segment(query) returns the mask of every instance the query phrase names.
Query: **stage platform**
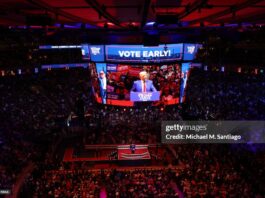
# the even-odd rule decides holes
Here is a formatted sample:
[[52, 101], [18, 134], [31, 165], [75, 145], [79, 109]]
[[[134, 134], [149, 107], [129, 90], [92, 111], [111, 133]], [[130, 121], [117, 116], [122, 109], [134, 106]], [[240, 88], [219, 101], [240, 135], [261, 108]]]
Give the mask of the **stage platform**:
[[86, 145], [84, 149], [78, 149], [70, 148], [66, 149], [64, 156], [63, 161], [67, 162], [74, 161], [111, 161], [138, 160], [150, 160], [151, 158], [148, 145], [135, 145], [135, 150], [133, 153], [130, 147], [132, 145]]
[[[87, 165], [93, 167], [99, 167], [101, 166], [106, 168], [111, 167], [138, 166], [151, 166], [164, 165], [165, 154], [170, 155], [166, 150], [166, 147], [162, 145], [150, 144], [135, 144], [135, 150], [133, 153], [129, 144], [125, 145], [86, 145], [81, 148], [70, 147], [65, 149], [63, 158], [63, 162], [86, 162]], [[168, 156], [169, 159], [173, 156]]]

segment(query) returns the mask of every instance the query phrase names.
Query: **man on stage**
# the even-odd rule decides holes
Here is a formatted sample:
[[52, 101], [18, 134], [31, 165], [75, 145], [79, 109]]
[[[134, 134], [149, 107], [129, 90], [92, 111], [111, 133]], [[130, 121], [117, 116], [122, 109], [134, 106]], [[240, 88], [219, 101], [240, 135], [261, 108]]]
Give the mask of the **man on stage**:
[[136, 145], [135, 144], [131, 144], [130, 147], [131, 153], [134, 154], [136, 149]]
[[102, 104], [106, 104], [107, 92], [107, 79], [104, 71], [100, 71], [99, 76], [100, 89], [100, 93], [102, 100]]
[[[143, 92], [141, 93], [150, 92], [155, 92], [157, 91], [153, 84], [154, 83], [150, 80], [148, 80], [147, 72], [145, 71], [143, 71], [139, 73], [139, 76], [140, 80], [134, 81], [133, 88], [132, 86], [131, 92]], [[140, 108], [142, 108], [151, 106], [152, 102], [150, 101], [146, 101], [142, 102], [134, 102], [134, 106]]]
[[139, 73], [139, 76], [140, 80], [134, 81], [133, 87], [132, 87], [131, 91], [136, 92], [153, 92], [157, 91], [155, 87], [154, 86], [152, 81], [147, 79], [148, 78], [147, 76], [147, 72], [145, 71], [143, 71]]

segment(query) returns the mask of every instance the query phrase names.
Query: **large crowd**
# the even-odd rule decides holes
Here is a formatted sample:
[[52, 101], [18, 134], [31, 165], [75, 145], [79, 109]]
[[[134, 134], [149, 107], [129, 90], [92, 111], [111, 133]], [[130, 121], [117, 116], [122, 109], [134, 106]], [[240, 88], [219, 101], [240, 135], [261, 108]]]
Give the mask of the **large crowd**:
[[[55, 141], [62, 135], [75, 131], [76, 122], [77, 118], [74, 116], [72, 124], [66, 125], [69, 115], [78, 115], [79, 108], [76, 103], [80, 98], [84, 101], [83, 107], [85, 112], [89, 115], [89, 119], [85, 121], [86, 129], [85, 142], [91, 144], [100, 143], [104, 144], [132, 142], [136, 143], [143, 142], [154, 143], [158, 141], [159, 135], [159, 131], [154, 125], [150, 130], [150, 123], [158, 119], [166, 119], [170, 114], [163, 112], [158, 109], [143, 109], [141, 112], [134, 109], [126, 109], [126, 111], [122, 108], [118, 109], [114, 108], [98, 108], [90, 94], [89, 73], [83, 69], [78, 70], [50, 71], [33, 75], [9, 76], [0, 79], [1, 102], [0, 116], [2, 121], [0, 131], [1, 137], [0, 141], [1, 157], [0, 155], [1, 185], [2, 188], [11, 188], [23, 168], [31, 161], [38, 161], [45, 157], [50, 142]], [[179, 113], [172, 111], [172, 116], [179, 119]], [[148, 133], [154, 128], [155, 133]], [[133, 133], [136, 128], [138, 133]], [[117, 137], [117, 131], [121, 132]], [[131, 120], [135, 120], [135, 122], [128, 122]], [[77, 126], [81, 123], [77, 121]], [[97, 121], [102, 120], [101, 124]], [[104, 128], [108, 128], [107, 132]]]
[[50, 197], [100, 197], [101, 194], [105, 194], [108, 197], [155, 197], [176, 197], [178, 194], [178, 190], [171, 187], [175, 185], [173, 180], [175, 175], [174, 171], [164, 169], [156, 170], [144, 170], [140, 169], [136, 170], [118, 170], [114, 169], [112, 170], [97, 170], [93, 171], [89, 170], [68, 170], [48, 171], [40, 178], [36, 179], [33, 177], [28, 178], [27, 190], [31, 189], [31, 191], [27, 191], [38, 197], [42, 197], [46, 195]]
[[176, 107], [168, 109], [162, 109], [155, 107], [149, 107], [142, 109], [129, 108], [125, 108], [107, 107], [109, 108], [104, 108], [99, 111], [94, 111], [92, 116], [88, 122], [93, 124], [89, 128], [89, 133], [87, 137], [86, 142], [90, 144], [107, 144], [109, 143], [114, 144], [137, 143], [155, 143], [160, 142], [160, 137], [161, 127], [160, 125], [162, 120], [180, 120], [182, 119], [178, 108]]
[[187, 113], [188, 115], [202, 119], [223, 120], [264, 120], [265, 118], [264, 108], [265, 102], [265, 82], [264, 75], [249, 75], [234, 73], [212, 72], [205, 72], [201, 70], [194, 70], [189, 79], [186, 95], [187, 101]]
[[262, 197], [264, 193], [263, 181], [265, 172], [262, 161], [256, 160], [263, 156], [264, 150], [264, 146], [254, 153], [248, 145], [244, 145], [233, 148], [227, 145], [184, 145], [180, 146], [175, 146], [179, 168], [161, 167], [160, 169], [154, 168], [129, 168], [92, 170], [84, 166], [77, 165], [78, 161], [73, 164], [60, 164], [57, 168], [49, 169], [42, 167], [36, 169], [30, 177], [28, 177], [21, 193], [22, 196], [45, 197], [99, 197], [104, 194], [108, 197], [201, 197]]
[[9, 76], [0, 78], [1, 105], [0, 112], [1, 123], [0, 130], [0, 149], [1, 153], [0, 160], [0, 188], [11, 188], [22, 169], [31, 161], [37, 161], [45, 157], [45, 153], [48, 150], [47, 145], [58, 137], [64, 125], [64, 120], [74, 107], [76, 98], [80, 92], [85, 94], [81, 96], [86, 98], [85, 93], [89, 93], [84, 89], [88, 89], [87, 80], [84, 73], [83, 77], [78, 75], [85, 71], [72, 71], [58, 72], [54, 71], [51, 73], [39, 74], [35, 76], [30, 75], [20, 76]]
[[[95, 172], [85, 168], [79, 170], [67, 168], [62, 164], [47, 158], [47, 153], [50, 153], [50, 145], [61, 136], [80, 130], [85, 130], [84, 143], [89, 144], [95, 144], [156, 143], [160, 142], [160, 124], [162, 120], [180, 120], [187, 116], [197, 119], [236, 119], [251, 119], [264, 120], [264, 78], [257, 76], [247, 76], [239, 74], [221, 74], [192, 70], [186, 92], [186, 104], [172, 107], [161, 108], [149, 107], [141, 109], [117, 107], [108, 107], [94, 102], [90, 87], [89, 78], [89, 72], [83, 69], [78, 70], [48, 71], [34, 75], [4, 77], [0, 79], [1, 105], [0, 114], [1, 118], [0, 139], [0, 174], [0, 188], [12, 188], [18, 175], [29, 162], [37, 163], [37, 168], [26, 181], [20, 196], [33, 195], [40, 197], [78, 197], [83, 196], [98, 197], [101, 193], [105, 193], [111, 197], [171, 197], [184, 195], [188, 197], [201, 196], [226, 196], [237, 197], [241, 195], [248, 197], [264, 194], [264, 190], [257, 178], [264, 179], [264, 168], [261, 160], [264, 155], [264, 145], [257, 146], [260, 152], [254, 152], [246, 149], [248, 145], [234, 147], [230, 145], [192, 145], [172, 146], [171, 152], [174, 153], [176, 164], [180, 165], [181, 169], [176, 171], [136, 170], [107, 170]], [[80, 117], [76, 101], [82, 101], [85, 117]], [[70, 115], [75, 115], [69, 125], [65, 122]], [[250, 166], [245, 162], [251, 162]]]

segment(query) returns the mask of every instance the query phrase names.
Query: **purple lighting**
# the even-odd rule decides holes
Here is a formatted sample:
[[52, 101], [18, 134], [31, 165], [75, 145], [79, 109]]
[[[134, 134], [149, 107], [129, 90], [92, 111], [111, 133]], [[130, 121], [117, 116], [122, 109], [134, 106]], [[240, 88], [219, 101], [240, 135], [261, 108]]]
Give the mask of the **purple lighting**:
[[154, 22], [148, 22], [147, 21], [146, 26], [152, 26], [156, 23]]

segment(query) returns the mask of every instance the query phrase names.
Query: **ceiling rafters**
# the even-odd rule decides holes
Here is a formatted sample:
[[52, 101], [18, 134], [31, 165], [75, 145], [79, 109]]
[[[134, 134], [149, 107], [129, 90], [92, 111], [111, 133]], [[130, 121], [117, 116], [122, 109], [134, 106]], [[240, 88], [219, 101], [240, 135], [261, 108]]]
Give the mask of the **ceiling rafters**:
[[121, 28], [124, 28], [120, 23], [118, 19], [114, 17], [106, 11], [106, 7], [102, 7], [96, 0], [85, 0], [85, 2], [87, 2], [94, 10], [98, 12], [98, 14], [105, 18], [106, 19], [110, 22]]
[[147, 21], [147, 18], [149, 13], [149, 9], [151, 4], [151, 0], [145, 0], [143, 10], [142, 19], [141, 23], [141, 27], [142, 29], [145, 25]]
[[183, 12], [179, 14], [178, 18], [181, 19], [195, 11], [200, 8], [208, 2], [208, 0], [203, 0], [199, 1], [194, 1], [196, 2], [192, 5], [186, 5], [186, 8], [184, 12], [183, 10]]
[[34, 5], [46, 10], [55, 14], [56, 15], [64, 17], [74, 22], [79, 22], [88, 23], [88, 24], [97, 26], [95, 22], [79, 17], [66, 12], [51, 6], [48, 4], [40, 0], [28, 0], [26, 1]]
[[264, 0], [249, 0], [245, 2], [231, 7], [222, 11], [216, 13], [205, 17], [203, 17], [199, 19], [194, 20], [189, 22], [190, 25], [195, 24], [199, 22], [207, 21], [210, 20], [218, 18], [232, 13], [248, 7], [252, 5], [256, 4], [263, 1]]
[[[132, 8], [136, 9], [140, 6], [138, 5], [131, 5], [125, 4], [127, 5], [106, 5], [105, 8], [108, 9], [128, 9]], [[54, 8], [61, 9], [89, 9], [93, 7], [89, 6], [54, 6]], [[185, 4], [177, 6], [166, 5], [156, 6], [154, 5], [151, 7], [156, 8], [162, 8], [166, 9], [173, 8], [186, 8], [191, 5], [189, 4]], [[229, 5], [217, 5], [207, 4], [215, 8], [227, 8], [231, 6]], [[265, 5], [251, 5], [248, 7], [253, 8], [264, 8], [265, 6]], [[30, 10], [30, 8], [27, 8], [27, 10]]]
[[[231, 0], [225, 3], [208, 0], [198, 0], [180, 1], [181, 4], [176, 3], [176, 0], [161, 0], [160, 4], [155, 3], [159, 0], [150, 0], [134, 1], [124, 0], [120, 1], [92, 0], [84, 0], [68, 3], [63, 1], [59, 3], [59, 0], [22, 0], [2, 1], [0, 0], [0, 23], [6, 25], [26, 25], [25, 16], [35, 13], [37, 15], [48, 14], [58, 22], [71, 24], [74, 22], [80, 22], [96, 26], [97, 29], [102, 29], [108, 26], [102, 23], [109, 22], [114, 25], [108, 24], [111, 29], [120, 30], [136, 28], [134, 29], [137, 30], [139, 25], [139, 29], [149, 29], [152, 25], [145, 25], [149, 21], [155, 21], [155, 16], [159, 14], [163, 14], [167, 15], [174, 14], [178, 17], [180, 23], [175, 23], [171, 25], [158, 27], [158, 29], [173, 29], [177, 27], [194, 27], [195, 24], [200, 24], [205, 27], [222, 26], [229, 23], [253, 23], [265, 24], [264, 13], [265, 4], [260, 0]], [[102, 16], [102, 20], [98, 18]]]
[[[236, 21], [239, 22], [244, 22], [249, 23], [256, 22], [265, 21], [265, 13], [256, 13], [256, 14], [249, 16], [242, 16], [238, 17]], [[215, 23], [224, 24], [225, 22], [230, 21], [230, 22], [233, 21], [233, 17], [228, 17], [223, 19], [218, 19], [211, 22]]]

